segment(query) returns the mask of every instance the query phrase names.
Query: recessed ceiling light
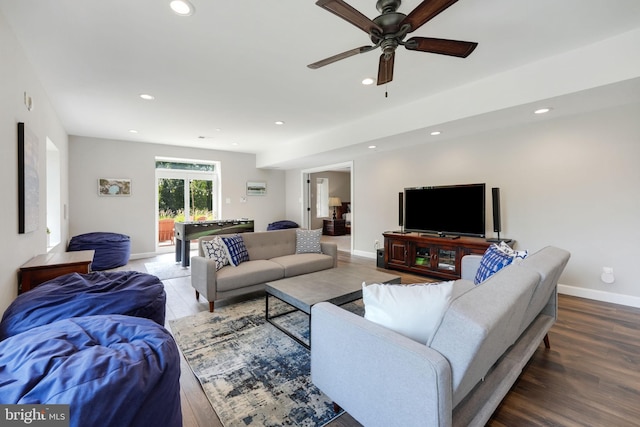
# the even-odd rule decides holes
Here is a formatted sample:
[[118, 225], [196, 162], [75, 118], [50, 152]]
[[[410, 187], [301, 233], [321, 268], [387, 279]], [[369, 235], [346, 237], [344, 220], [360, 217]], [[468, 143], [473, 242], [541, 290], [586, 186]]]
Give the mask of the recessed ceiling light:
[[367, 147], [370, 149], [374, 149], [378, 147], [375, 145], [371, 145]]
[[138, 132], [137, 130], [133, 129], [129, 130], [129, 132], [133, 134], [137, 134]]
[[144, 99], [145, 100], [153, 100], [156, 98], [152, 95], [148, 94], [140, 94], [140, 98]]
[[195, 9], [193, 5], [187, 0], [173, 0], [169, 3], [171, 8], [178, 16], [190, 16], [194, 13]]
[[372, 78], [369, 77], [364, 79], [363, 78], [362, 83], [364, 85], [370, 85], [374, 83], [376, 81]]
[[238, 146], [239, 144], [236, 142], [234, 142], [230, 145], [234, 146]]
[[441, 133], [441, 131], [434, 131], [430, 133], [430, 135], [435, 136], [440, 135]]
[[285, 122], [283, 121], [276, 121], [275, 124], [278, 125], [284, 125]]
[[544, 114], [549, 112], [550, 110], [551, 112], [551, 108], [550, 108], [544, 107], [546, 108], [541, 108], [534, 111], [534, 114]]

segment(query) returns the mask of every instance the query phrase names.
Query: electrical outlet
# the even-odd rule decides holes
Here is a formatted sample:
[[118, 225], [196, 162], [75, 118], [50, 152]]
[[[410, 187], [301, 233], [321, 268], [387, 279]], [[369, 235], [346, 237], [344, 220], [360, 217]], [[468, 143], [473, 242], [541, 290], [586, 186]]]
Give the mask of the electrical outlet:
[[378, 249], [380, 244], [379, 240], [375, 240], [374, 243], [374, 249], [378, 250], [376, 249]]
[[614, 273], [612, 267], [602, 267], [601, 274], [601, 279], [604, 283], [609, 284], [610, 284], [614, 283], [615, 279]]

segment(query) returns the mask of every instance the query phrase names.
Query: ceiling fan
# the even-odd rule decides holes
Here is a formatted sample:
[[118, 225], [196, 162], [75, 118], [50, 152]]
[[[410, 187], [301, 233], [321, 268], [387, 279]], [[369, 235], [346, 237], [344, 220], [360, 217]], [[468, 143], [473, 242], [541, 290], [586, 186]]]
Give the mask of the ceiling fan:
[[338, 54], [308, 65], [313, 70], [355, 55], [373, 50], [379, 47], [383, 50], [379, 62], [377, 84], [381, 85], [392, 81], [395, 55], [395, 49], [402, 44], [406, 49], [466, 58], [476, 47], [478, 43], [444, 39], [420, 37], [412, 37], [405, 41], [405, 37], [438, 15], [459, 0], [425, 0], [407, 15], [396, 11], [401, 6], [401, 0], [378, 0], [376, 6], [381, 15], [371, 20], [354, 8], [342, 0], [318, 0], [315, 4], [336, 15], [366, 32], [374, 44], [355, 48]]

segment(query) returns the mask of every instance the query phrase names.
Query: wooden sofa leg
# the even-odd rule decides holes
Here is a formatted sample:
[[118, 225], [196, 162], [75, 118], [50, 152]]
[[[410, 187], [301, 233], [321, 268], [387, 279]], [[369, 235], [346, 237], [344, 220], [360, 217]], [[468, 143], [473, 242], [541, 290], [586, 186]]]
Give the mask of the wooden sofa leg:
[[545, 348], [550, 349], [550, 343], [549, 338], [547, 333], [543, 339], [545, 346]]
[[211, 313], [214, 312], [214, 302], [209, 302], [209, 310]]
[[338, 413], [342, 411], [342, 409], [337, 403], [333, 402], [333, 408], [335, 413]]
[[196, 290], [195, 292], [196, 298], [196, 300], [199, 300], [199, 295], [200, 297], [199, 291]]

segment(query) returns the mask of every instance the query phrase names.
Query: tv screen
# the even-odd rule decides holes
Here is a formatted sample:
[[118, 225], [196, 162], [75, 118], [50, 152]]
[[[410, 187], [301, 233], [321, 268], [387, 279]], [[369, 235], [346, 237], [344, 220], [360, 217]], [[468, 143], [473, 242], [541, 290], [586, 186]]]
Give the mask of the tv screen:
[[405, 188], [404, 193], [405, 211], [405, 230], [429, 233], [442, 233], [452, 235], [462, 235], [484, 237], [486, 232], [485, 225], [485, 184], [478, 184], [426, 187]]

